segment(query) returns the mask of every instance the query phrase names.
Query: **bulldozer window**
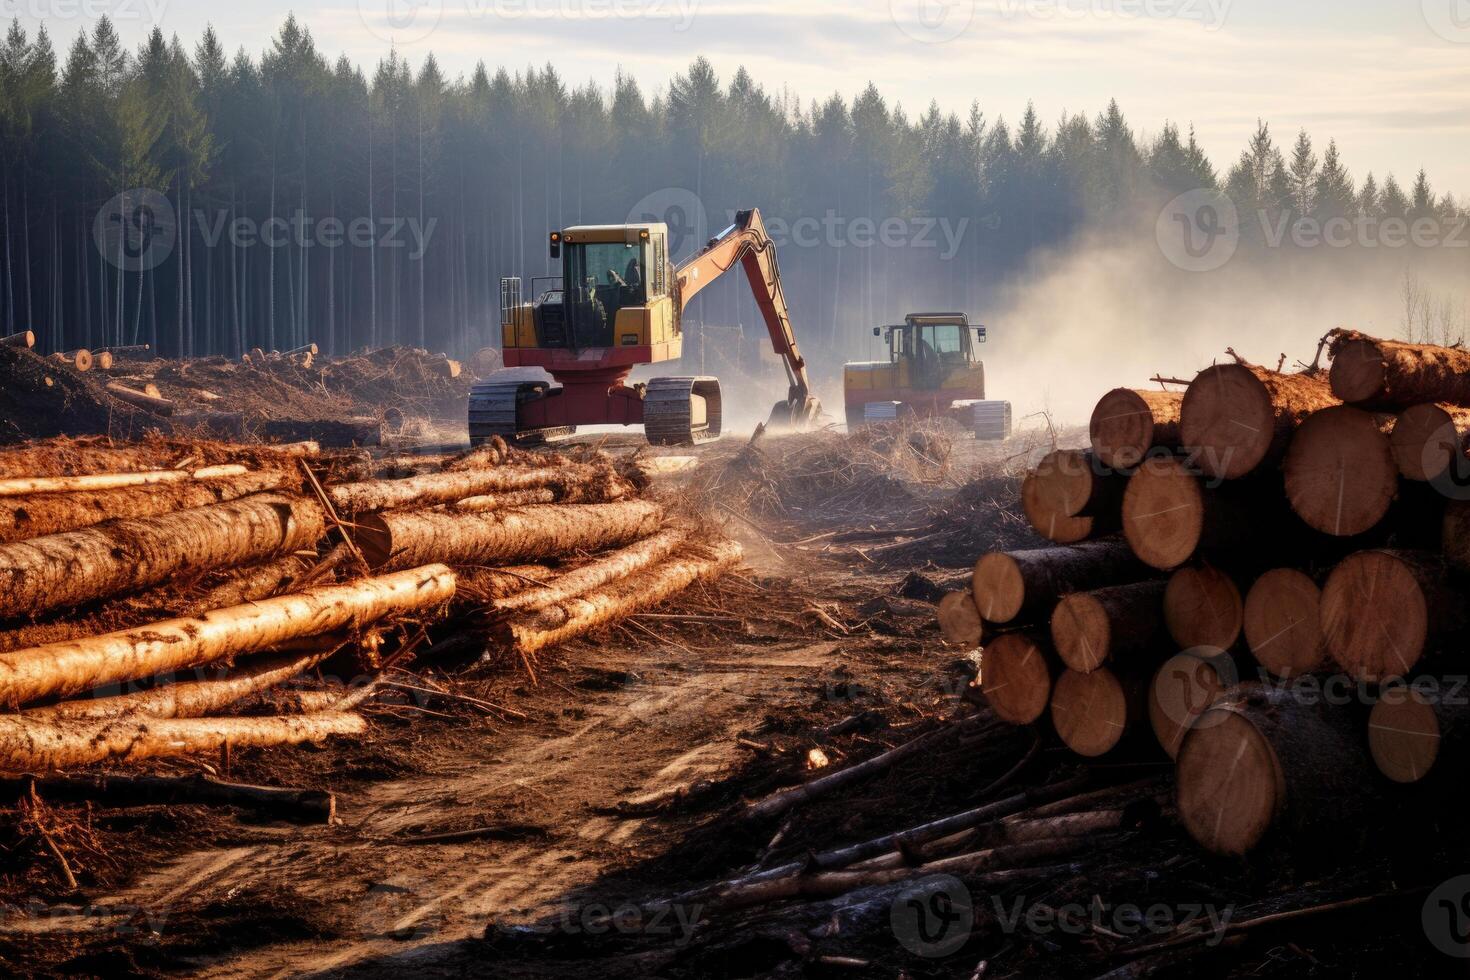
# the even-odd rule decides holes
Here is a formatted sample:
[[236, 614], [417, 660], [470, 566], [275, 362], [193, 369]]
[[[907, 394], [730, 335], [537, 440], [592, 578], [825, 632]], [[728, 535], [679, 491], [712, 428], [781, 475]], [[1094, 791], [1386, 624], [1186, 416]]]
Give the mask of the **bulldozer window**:
[[966, 348], [964, 327], [956, 324], [942, 324], [944, 325], [924, 326], [918, 328], [919, 347], [931, 351], [945, 361], [963, 359]]
[[623, 307], [646, 305], [649, 263], [646, 244], [591, 243], [568, 246], [565, 250], [565, 286], [577, 347], [611, 346], [617, 314]]

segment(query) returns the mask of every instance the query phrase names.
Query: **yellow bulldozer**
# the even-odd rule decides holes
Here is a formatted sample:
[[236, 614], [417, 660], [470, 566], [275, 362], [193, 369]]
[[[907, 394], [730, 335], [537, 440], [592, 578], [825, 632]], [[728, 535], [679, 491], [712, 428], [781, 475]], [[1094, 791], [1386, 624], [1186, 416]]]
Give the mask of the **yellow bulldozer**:
[[953, 418], [980, 439], [999, 441], [1010, 437], [1012, 423], [1010, 402], [985, 401], [985, 369], [976, 348], [988, 338], [985, 325], [972, 327], [965, 313], [916, 313], [907, 315], [902, 324], [874, 328], [874, 336], [886, 338], [890, 356], [884, 361], [846, 363], [844, 373], [844, 399], [849, 432], [877, 422], [916, 418]]

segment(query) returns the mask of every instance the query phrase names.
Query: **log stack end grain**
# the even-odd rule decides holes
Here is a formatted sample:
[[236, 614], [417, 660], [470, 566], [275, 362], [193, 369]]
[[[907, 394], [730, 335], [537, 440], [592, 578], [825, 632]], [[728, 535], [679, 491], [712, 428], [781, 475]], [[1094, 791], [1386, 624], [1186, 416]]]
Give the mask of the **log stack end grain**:
[[985, 646], [982, 652], [980, 684], [982, 692], [996, 715], [1008, 723], [1019, 725], [1031, 724], [1045, 714], [1052, 694], [1053, 679], [1058, 671], [1051, 656], [1039, 642], [1023, 633], [1009, 633], [998, 637]]
[[1311, 527], [1329, 536], [1348, 537], [1367, 532], [1386, 516], [1398, 489], [1399, 465], [1395, 462], [1390, 440], [1374, 415], [1344, 404], [1316, 412], [1299, 424], [1284, 463], [1286, 493], [1293, 510]]
[[1097, 404], [1089, 422], [1089, 433], [1094, 455], [1103, 465], [1119, 470], [1127, 470], [1137, 466], [1153, 448], [1177, 449], [1181, 442], [1179, 421], [1183, 396], [1179, 393], [1118, 388], [1108, 392]]

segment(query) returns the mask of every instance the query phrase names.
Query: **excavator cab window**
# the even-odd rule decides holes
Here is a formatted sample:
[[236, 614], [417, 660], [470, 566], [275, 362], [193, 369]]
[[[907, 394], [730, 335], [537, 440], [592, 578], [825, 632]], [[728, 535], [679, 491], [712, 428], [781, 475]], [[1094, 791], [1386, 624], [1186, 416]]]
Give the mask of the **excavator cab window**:
[[644, 242], [635, 244], [615, 243], [576, 243], [563, 246], [565, 303], [572, 337], [577, 348], [614, 347], [614, 330], [618, 313], [623, 307], [646, 306], [649, 292], [650, 244]]

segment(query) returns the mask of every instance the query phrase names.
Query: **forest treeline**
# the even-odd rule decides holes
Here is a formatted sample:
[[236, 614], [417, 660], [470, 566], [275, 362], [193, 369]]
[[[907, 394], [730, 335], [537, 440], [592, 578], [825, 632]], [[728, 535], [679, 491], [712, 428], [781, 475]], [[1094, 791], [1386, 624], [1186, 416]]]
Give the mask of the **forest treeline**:
[[[1332, 142], [1317, 147], [1306, 133], [1281, 146], [1263, 122], [1228, 172], [1218, 173], [1190, 131], [1170, 123], [1143, 139], [1114, 102], [1095, 117], [1068, 114], [1048, 126], [1031, 108], [1013, 125], [976, 103], [963, 117], [929, 109], [910, 115], [871, 85], [855, 97], [809, 102], [763, 88], [742, 69], [725, 81], [701, 58], [652, 96], [623, 74], [608, 86], [572, 83], [554, 66], [515, 72], [479, 66], [468, 78], [449, 79], [431, 55], [416, 66], [392, 52], [368, 73], [344, 57], [331, 61], [291, 17], [261, 55], [229, 54], [211, 29], [191, 48], [156, 31], [136, 50], [127, 50], [106, 18], [59, 50], [55, 39], [12, 23], [0, 52], [0, 170], [3, 174], [2, 334], [32, 328], [50, 349], [147, 341], [166, 354], [236, 353], [253, 346], [282, 349], [313, 341], [332, 351], [397, 342], [463, 353], [497, 341], [499, 277], [547, 275], [546, 231], [573, 223], [624, 222], [644, 208], [713, 234], [736, 208], [756, 206], [794, 230], [781, 262], [804, 345], [836, 356], [852, 352], [870, 327], [918, 306], [960, 307], [982, 315], [990, 290], [1038, 249], [1065, 244], [1080, 233], [1132, 235], [1180, 192], [1219, 187], [1248, 215], [1458, 220], [1468, 213], [1420, 172], [1406, 189], [1394, 177], [1354, 179]], [[706, 292], [700, 316], [712, 323], [760, 322], [743, 291]], [[1268, 224], [1242, 220], [1249, 241]], [[707, 213], [697, 226], [688, 200]]]

